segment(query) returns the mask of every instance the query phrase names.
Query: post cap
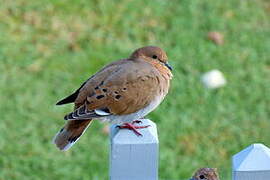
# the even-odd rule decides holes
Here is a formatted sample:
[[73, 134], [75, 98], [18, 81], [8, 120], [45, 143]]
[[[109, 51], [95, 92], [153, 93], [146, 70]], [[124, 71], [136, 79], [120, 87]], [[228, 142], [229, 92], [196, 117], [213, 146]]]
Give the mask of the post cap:
[[233, 156], [232, 160], [233, 166], [233, 171], [269, 171], [270, 169], [270, 149], [266, 146], [262, 144], [258, 143], [256, 143], [249, 146], [243, 150]]

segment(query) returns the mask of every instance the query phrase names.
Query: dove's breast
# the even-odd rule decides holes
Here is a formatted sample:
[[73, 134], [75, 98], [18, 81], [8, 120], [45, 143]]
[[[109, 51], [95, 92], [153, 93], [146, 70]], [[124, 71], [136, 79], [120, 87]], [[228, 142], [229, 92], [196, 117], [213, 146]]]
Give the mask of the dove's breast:
[[130, 114], [124, 115], [114, 115], [108, 116], [102, 119], [102, 120], [107, 121], [114, 124], [118, 124], [126, 122], [131, 122], [135, 120], [139, 120], [139, 119], [144, 117], [151, 112], [161, 103], [164, 98], [164, 96], [157, 96], [150, 104], [145, 107], [141, 109], [136, 112]]

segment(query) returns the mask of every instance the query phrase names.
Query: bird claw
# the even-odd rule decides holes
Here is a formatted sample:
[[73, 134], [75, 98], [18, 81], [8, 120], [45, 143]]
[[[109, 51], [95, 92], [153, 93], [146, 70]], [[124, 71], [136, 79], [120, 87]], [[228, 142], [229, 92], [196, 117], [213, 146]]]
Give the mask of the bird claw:
[[140, 120], [135, 120], [131, 123], [134, 124], [138, 123], [139, 124], [143, 122]]
[[132, 123], [125, 123], [122, 125], [120, 125], [116, 126], [120, 129], [127, 129], [131, 130], [138, 136], [142, 136], [142, 134], [136, 129], [140, 129], [149, 127], [151, 125], [139, 126], [134, 126], [133, 124], [137, 123], [141, 123], [141, 121], [137, 120], [135, 121], [137, 122], [133, 121]]

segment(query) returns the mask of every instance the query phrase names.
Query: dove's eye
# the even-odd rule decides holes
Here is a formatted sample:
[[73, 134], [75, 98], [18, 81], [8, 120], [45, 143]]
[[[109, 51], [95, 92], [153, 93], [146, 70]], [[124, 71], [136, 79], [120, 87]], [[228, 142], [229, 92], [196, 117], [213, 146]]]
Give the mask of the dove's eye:
[[200, 175], [199, 177], [200, 179], [204, 179], [206, 177], [204, 175]]
[[157, 56], [155, 55], [152, 56], [153, 59], [157, 59]]

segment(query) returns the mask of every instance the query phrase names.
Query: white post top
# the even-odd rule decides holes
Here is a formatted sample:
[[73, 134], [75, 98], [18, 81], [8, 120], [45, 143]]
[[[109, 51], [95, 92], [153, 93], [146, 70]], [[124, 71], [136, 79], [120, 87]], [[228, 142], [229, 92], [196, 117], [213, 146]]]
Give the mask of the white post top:
[[249, 146], [240, 152], [234, 155], [232, 163], [233, 163], [233, 171], [269, 171], [270, 169], [270, 149], [266, 146], [262, 144], [256, 143], [258, 144], [253, 144]]
[[136, 135], [132, 130], [126, 129], [120, 129], [115, 126], [117, 125], [111, 125], [110, 138], [111, 147], [110, 152], [110, 180], [158, 180], [158, 139], [156, 125], [151, 121], [147, 119], [142, 119], [142, 123], [137, 123], [133, 125], [140, 126], [150, 125], [151, 126], [146, 128], [140, 129], [136, 129], [143, 135], [141, 136]]
[[154, 143], [158, 143], [158, 138], [156, 124], [148, 119], [139, 119], [143, 122], [141, 123], [137, 123], [133, 125], [139, 126], [143, 126], [150, 125], [149, 127], [140, 129], [136, 129], [143, 135], [141, 136], [139, 136], [135, 134], [132, 130], [126, 129], [120, 129], [116, 127], [118, 125], [112, 125], [110, 130], [111, 136], [110, 136], [114, 143], [127, 144], [143, 144]]

